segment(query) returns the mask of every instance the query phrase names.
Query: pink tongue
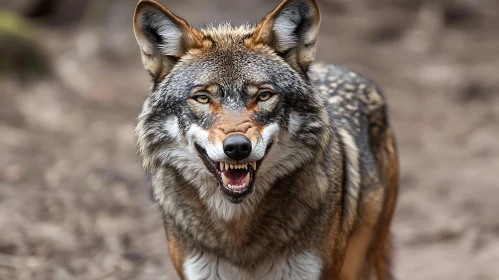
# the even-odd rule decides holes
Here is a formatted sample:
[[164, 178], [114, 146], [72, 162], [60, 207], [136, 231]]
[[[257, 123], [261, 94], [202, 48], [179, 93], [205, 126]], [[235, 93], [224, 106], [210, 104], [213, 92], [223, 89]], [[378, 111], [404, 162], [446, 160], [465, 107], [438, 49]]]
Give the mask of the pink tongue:
[[243, 169], [231, 169], [223, 171], [224, 175], [229, 179], [229, 184], [235, 186], [239, 186], [243, 185], [244, 181], [245, 178], [248, 173], [248, 171]]

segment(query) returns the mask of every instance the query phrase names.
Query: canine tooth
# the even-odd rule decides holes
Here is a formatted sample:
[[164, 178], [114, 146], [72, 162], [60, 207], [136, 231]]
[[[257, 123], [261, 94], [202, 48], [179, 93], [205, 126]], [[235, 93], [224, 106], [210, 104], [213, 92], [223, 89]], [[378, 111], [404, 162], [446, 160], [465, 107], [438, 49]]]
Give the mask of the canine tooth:
[[256, 161], [254, 161], [250, 163], [252, 166], [254, 171], [255, 170], [257, 169]]
[[225, 186], [231, 186], [227, 183], [229, 183], [229, 179], [227, 178], [223, 172], [222, 171], [221, 178], [222, 176], [222, 181]]
[[242, 167], [246, 170], [248, 169], [247, 164]]
[[244, 182], [246, 186], [249, 185], [250, 179], [250, 173], [248, 172], [244, 180]]

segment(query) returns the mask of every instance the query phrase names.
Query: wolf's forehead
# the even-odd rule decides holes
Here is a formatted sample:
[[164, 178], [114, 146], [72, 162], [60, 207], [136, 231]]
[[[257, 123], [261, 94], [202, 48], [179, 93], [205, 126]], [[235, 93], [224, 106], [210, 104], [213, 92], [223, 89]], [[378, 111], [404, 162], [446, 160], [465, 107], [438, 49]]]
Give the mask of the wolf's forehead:
[[253, 34], [255, 27], [249, 24], [245, 24], [238, 26], [234, 27], [229, 23], [225, 23], [217, 26], [211, 25], [201, 30], [206, 39], [208, 39], [215, 43], [218, 48], [228, 48], [228, 49], [240, 46], [242, 45], [244, 40]]
[[216, 50], [209, 54], [203, 60], [193, 61], [184, 71], [192, 74], [193, 83], [199, 85], [211, 84], [241, 86], [248, 83], [253, 84], [259, 84], [271, 80], [272, 72], [276, 71], [276, 67], [271, 67], [272, 63], [260, 55], [247, 51]]
[[249, 84], [258, 84], [268, 82], [279, 83], [282, 78], [292, 76], [290, 69], [275, 55], [271, 53], [262, 53], [254, 50], [245, 45], [244, 40], [248, 38], [253, 34], [255, 27], [248, 24], [234, 27], [229, 24], [222, 24], [217, 26], [210, 26], [201, 30], [204, 36], [204, 40], [212, 41], [211, 47], [183, 61], [171, 78], [184, 80], [186, 85], [187, 81], [190, 81], [190, 85], [198, 85], [217, 84], [229, 88], [239, 88]]

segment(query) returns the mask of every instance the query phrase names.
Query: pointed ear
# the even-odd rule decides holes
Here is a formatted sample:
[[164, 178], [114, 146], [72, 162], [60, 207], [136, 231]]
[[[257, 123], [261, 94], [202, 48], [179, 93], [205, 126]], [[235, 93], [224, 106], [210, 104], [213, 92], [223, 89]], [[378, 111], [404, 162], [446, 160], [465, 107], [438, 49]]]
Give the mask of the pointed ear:
[[137, 5], [134, 16], [134, 28], [135, 36], [141, 51], [142, 61], [146, 70], [150, 73], [153, 78], [158, 81], [168, 74], [180, 57], [186, 53], [189, 49], [202, 48], [202, 37], [200, 33], [189, 25], [186, 21], [176, 16], [162, 5], [152, 0], [141, 0]]
[[267, 15], [257, 27], [253, 35], [254, 43], [262, 43], [271, 47], [289, 63], [294, 68], [299, 71], [307, 71], [308, 67], [315, 59], [316, 47], [316, 43], [320, 22], [320, 14], [317, 2], [316, 0], [284, 0], [276, 9]]

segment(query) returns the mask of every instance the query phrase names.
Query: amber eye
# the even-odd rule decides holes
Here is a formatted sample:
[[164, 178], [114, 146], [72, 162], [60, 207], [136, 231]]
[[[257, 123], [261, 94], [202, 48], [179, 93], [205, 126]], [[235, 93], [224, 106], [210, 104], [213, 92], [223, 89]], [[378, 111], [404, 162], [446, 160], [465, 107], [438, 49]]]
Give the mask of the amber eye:
[[194, 98], [197, 102], [205, 104], [209, 102], [209, 100], [208, 96], [204, 95], [200, 95], [198, 96], [197, 96]]
[[273, 94], [271, 93], [273, 92], [265, 91], [263, 92], [261, 92], [258, 97], [259, 101], [265, 101], [271, 98]]

